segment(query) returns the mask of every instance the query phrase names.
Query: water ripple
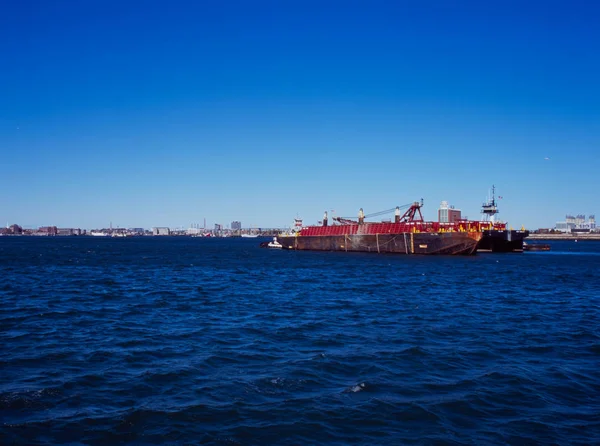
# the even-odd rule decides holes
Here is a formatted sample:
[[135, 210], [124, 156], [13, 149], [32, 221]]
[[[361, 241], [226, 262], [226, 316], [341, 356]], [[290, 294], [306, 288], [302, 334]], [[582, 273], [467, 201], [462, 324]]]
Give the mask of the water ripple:
[[0, 444], [326, 444], [595, 444], [600, 437], [600, 376], [597, 371], [600, 354], [600, 243], [554, 244], [550, 254], [490, 255], [462, 258], [270, 251], [258, 249], [256, 240], [159, 239], [29, 238], [0, 238]]

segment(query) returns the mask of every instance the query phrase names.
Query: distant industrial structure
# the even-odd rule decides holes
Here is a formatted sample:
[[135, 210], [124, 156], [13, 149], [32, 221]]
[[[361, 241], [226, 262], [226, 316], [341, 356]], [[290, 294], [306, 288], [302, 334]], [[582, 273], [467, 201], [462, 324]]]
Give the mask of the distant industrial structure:
[[169, 236], [171, 233], [170, 228], [166, 227], [153, 227], [152, 230], [152, 234], [156, 236]]
[[231, 230], [234, 231], [238, 231], [242, 229], [242, 225], [240, 221], [232, 221], [231, 224]]
[[190, 228], [187, 229], [186, 234], [192, 236], [198, 236], [204, 233], [205, 232], [205, 228], [199, 226], [201, 225], [192, 223], [190, 227]]
[[555, 228], [558, 231], [566, 233], [578, 233], [595, 232], [597, 228], [596, 229], [595, 215], [590, 215], [588, 220], [586, 222], [586, 216], [583, 214], [578, 214], [577, 216], [569, 215], [565, 215], [565, 221], [561, 222], [557, 222]]
[[453, 223], [461, 219], [461, 211], [453, 206], [449, 206], [448, 201], [442, 201], [438, 210], [438, 222], [443, 223]]

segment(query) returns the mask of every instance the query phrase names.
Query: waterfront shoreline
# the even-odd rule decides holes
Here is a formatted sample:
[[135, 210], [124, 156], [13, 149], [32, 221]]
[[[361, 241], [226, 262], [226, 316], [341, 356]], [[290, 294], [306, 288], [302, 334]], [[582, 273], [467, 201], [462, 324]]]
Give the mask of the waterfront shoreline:
[[530, 234], [526, 240], [546, 240], [550, 241], [555, 240], [576, 240], [581, 241], [585, 240], [594, 241], [600, 241], [600, 233], [595, 233], [591, 234], [587, 233], [579, 234], [566, 234]]

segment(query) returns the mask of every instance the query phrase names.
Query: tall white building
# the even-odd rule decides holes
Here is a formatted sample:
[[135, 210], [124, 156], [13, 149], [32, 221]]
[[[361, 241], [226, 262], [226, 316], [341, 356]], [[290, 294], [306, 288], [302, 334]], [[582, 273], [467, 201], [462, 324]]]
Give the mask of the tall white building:
[[447, 201], [442, 201], [438, 210], [438, 221], [441, 223], [452, 223], [456, 221], [461, 219], [461, 211], [453, 207], [455, 206], [450, 206]]

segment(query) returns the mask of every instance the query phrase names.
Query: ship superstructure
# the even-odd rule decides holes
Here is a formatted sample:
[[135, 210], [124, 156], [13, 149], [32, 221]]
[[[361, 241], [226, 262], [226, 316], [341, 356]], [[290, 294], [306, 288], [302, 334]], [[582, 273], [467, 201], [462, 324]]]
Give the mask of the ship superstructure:
[[482, 208], [481, 212], [484, 217], [484, 221], [489, 221], [494, 224], [495, 220], [495, 215], [500, 212], [497, 207], [495, 196], [495, 185], [492, 186], [491, 196], [482, 204]]
[[491, 195], [482, 205], [481, 212], [483, 216], [483, 221], [489, 223], [491, 226], [483, 230], [483, 236], [478, 246], [478, 251], [497, 252], [523, 252], [523, 243], [525, 238], [529, 235], [529, 231], [524, 229], [518, 230], [508, 229], [506, 222], [496, 221], [496, 216], [499, 212], [495, 194], [495, 186], [492, 186]]

